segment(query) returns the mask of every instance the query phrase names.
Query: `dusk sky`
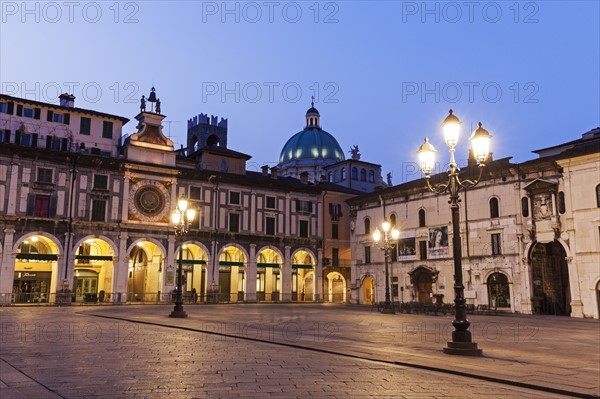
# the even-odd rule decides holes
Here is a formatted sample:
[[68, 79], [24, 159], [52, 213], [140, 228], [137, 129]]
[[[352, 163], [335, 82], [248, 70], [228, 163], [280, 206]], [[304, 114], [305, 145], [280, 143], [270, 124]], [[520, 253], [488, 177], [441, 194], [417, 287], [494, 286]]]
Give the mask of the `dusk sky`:
[[202, 112], [229, 118], [228, 148], [252, 155], [247, 168], [258, 171], [262, 164], [275, 165], [285, 141], [305, 126], [304, 116], [314, 94], [323, 128], [336, 137], [348, 158], [351, 145], [358, 145], [365, 161], [381, 164], [383, 177], [391, 171], [394, 184], [420, 177], [414, 170], [417, 149], [427, 135], [445, 163], [448, 157], [440, 126], [451, 107], [464, 124], [456, 158], [466, 160], [468, 136], [480, 120], [493, 136], [492, 149], [495, 158], [512, 156], [517, 163], [536, 157], [530, 151], [581, 138], [581, 134], [600, 125], [600, 1], [477, 2], [344, 1], [338, 2], [202, 2], [198, 1], [86, 2], [1, 2], [0, 49], [0, 93], [57, 104], [59, 92], [73, 92], [76, 106], [120, 115], [134, 120], [125, 126], [124, 134], [133, 133], [140, 100], [154, 84], [167, 121], [165, 130], [179, 147], [185, 138], [188, 119]]

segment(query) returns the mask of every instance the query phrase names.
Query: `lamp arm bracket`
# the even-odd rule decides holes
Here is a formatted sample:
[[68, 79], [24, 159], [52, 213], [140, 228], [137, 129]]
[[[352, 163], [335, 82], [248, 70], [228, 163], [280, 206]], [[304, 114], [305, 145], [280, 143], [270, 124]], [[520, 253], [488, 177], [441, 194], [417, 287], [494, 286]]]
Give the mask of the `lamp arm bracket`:
[[437, 184], [432, 186], [430, 182], [430, 179], [428, 175], [426, 178], [427, 185], [430, 191], [431, 191], [437, 194], [441, 194], [447, 191], [448, 189], [449, 183]]
[[481, 180], [484, 166], [485, 165], [481, 164], [479, 166], [479, 175], [476, 180], [467, 180], [461, 181], [458, 176], [459, 175], [456, 175], [456, 179], [459, 186], [466, 189], [471, 188], [477, 185], [480, 181]]

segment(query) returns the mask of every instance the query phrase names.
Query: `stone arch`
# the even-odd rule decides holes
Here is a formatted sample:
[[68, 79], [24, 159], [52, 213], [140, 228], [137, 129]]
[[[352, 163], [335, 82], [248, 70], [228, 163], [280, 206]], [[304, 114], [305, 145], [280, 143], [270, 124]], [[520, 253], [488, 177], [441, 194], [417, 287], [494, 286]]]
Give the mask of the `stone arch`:
[[60, 242], [54, 235], [43, 232], [31, 232], [19, 237], [14, 244], [12, 264], [13, 279], [7, 279], [8, 285], [12, 280], [12, 287], [6, 290], [12, 289], [12, 296], [11, 301], [15, 303], [42, 303], [54, 302], [56, 293], [59, 288], [59, 271], [58, 262], [63, 253], [63, 248]]
[[361, 289], [360, 294], [360, 303], [365, 304], [372, 305], [375, 301], [375, 279], [371, 274], [367, 274], [362, 277], [360, 288]]
[[284, 262], [284, 256], [278, 248], [270, 245], [267, 245], [260, 248], [256, 253], [257, 278], [256, 283], [257, 301], [281, 301], [280, 297], [282, 290], [282, 270]]
[[485, 283], [487, 287], [488, 305], [491, 309], [506, 308], [512, 308], [512, 296], [510, 286], [512, 283], [509, 275], [505, 271], [499, 270], [491, 270], [485, 277]]
[[[219, 267], [218, 276], [218, 289], [219, 301], [228, 302], [241, 302], [245, 300], [246, 284], [246, 270], [249, 259], [249, 255], [244, 247], [238, 244], [229, 242], [220, 247], [217, 258]], [[229, 249], [233, 249], [234, 257], [231, 257]]]
[[569, 256], [565, 245], [558, 240], [555, 240], [547, 243], [536, 242], [531, 246], [528, 258], [531, 270], [532, 298], [533, 312], [538, 313], [556, 315], [569, 315], [571, 311], [571, 294], [569, 266], [568, 261]]
[[162, 295], [164, 275], [165, 271], [172, 271], [175, 265], [165, 265], [165, 261], [167, 256], [167, 252], [161, 242], [155, 239], [149, 238], [141, 238], [135, 240], [128, 248], [127, 252], [128, 266], [127, 295], [128, 301], [141, 302], [158, 302], [162, 300]]
[[307, 248], [298, 248], [291, 254], [292, 274], [292, 301], [311, 301], [315, 300], [316, 286], [316, 276], [314, 272], [317, 263], [317, 259], [313, 251]]
[[346, 280], [342, 274], [334, 271], [329, 273], [326, 276], [328, 284], [327, 283], [328, 302], [341, 303], [346, 303]]
[[[116, 267], [116, 260], [118, 257], [118, 248], [114, 242], [108, 237], [101, 235], [87, 235], [76, 241], [68, 264], [73, 265], [73, 288], [76, 302], [111, 302], [113, 299], [113, 292], [116, 292], [115, 281]], [[97, 256], [100, 258], [94, 259], [81, 259], [80, 256]], [[110, 256], [111, 260], [101, 258], [101, 257]]]

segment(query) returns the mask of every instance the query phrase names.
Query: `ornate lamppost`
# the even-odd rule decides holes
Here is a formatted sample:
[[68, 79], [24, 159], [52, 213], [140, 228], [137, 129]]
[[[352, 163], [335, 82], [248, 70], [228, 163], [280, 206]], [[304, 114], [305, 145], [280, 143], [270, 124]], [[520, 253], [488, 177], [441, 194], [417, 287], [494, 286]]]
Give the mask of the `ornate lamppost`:
[[[382, 313], [387, 314], [395, 314], [395, 310], [391, 302], [390, 298], [389, 275], [389, 268], [388, 264], [390, 253], [399, 237], [399, 232], [395, 227], [390, 230], [391, 226], [389, 222], [386, 219], [382, 224], [382, 228], [384, 235], [380, 248], [384, 252], [385, 264], [385, 301]], [[378, 228], [377, 227], [373, 233], [373, 240], [378, 246], [382, 237]]]
[[182, 270], [183, 259], [182, 255], [183, 251], [183, 244], [188, 233], [191, 224], [195, 217], [195, 209], [188, 208], [188, 202], [186, 198], [182, 196], [179, 199], [175, 210], [172, 215], [172, 220], [175, 231], [175, 235], [179, 242], [179, 259], [176, 290], [177, 288], [176, 300], [174, 310], [170, 313], [169, 317], [178, 318], [186, 318], [187, 314], [183, 309], [183, 296], [182, 291], [183, 269]]
[[471, 134], [470, 140], [473, 154], [479, 163], [479, 177], [475, 180], [460, 180], [459, 175], [459, 169], [454, 157], [455, 147], [458, 141], [461, 122], [451, 111], [442, 124], [446, 143], [449, 147], [450, 157], [448, 176], [448, 181], [432, 186], [430, 182], [430, 174], [434, 169], [436, 149], [426, 139], [417, 152], [421, 169], [425, 176], [428, 187], [433, 193], [441, 194], [446, 192], [450, 194], [450, 205], [452, 218], [453, 236], [453, 253], [454, 267], [455, 319], [452, 323], [455, 329], [452, 333], [452, 341], [447, 343], [447, 347], [443, 349], [444, 353], [459, 355], [478, 356], [482, 355], [482, 350], [477, 348], [477, 344], [472, 341], [472, 336], [469, 330], [470, 323], [467, 319], [462, 272], [462, 260], [459, 218], [459, 193], [461, 189], [471, 188], [478, 184], [482, 176], [484, 162], [488, 159], [490, 143], [492, 136], [482, 126], [481, 121], [477, 129]]

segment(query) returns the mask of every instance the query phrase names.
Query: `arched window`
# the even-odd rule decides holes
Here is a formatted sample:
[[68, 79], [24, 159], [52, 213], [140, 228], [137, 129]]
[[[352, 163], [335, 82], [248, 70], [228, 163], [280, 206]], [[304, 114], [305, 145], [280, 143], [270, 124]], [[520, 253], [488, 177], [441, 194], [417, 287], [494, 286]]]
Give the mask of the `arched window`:
[[566, 211], [565, 195], [564, 192], [560, 191], [558, 194], [558, 210], [560, 214], [564, 214]]
[[328, 182], [332, 182], [332, 177], [333, 175], [331, 171], [329, 171], [328, 174]]
[[529, 199], [526, 197], [522, 197], [521, 201], [522, 211], [522, 216], [524, 217], [528, 217], [529, 215]]
[[341, 170], [341, 179], [342, 181], [346, 180], [346, 169], [344, 166]]
[[600, 185], [599, 183], [596, 187], [596, 193], [597, 207], [600, 208]]
[[424, 209], [420, 209], [418, 213], [419, 227], [425, 227], [426, 225], [426, 216], [425, 211]]
[[354, 180], [358, 180], [358, 169], [355, 167], [353, 167], [351, 171], [351, 179]]
[[333, 182], [337, 183], [338, 181], [338, 176], [337, 171], [336, 169], [333, 173]]
[[396, 225], [396, 216], [395, 214], [391, 214], [390, 217], [390, 223], [391, 227], [395, 227]]
[[223, 159], [221, 162], [221, 172], [227, 172], [228, 170], [228, 164], [227, 160]]
[[500, 273], [492, 273], [487, 280], [488, 290], [489, 304], [490, 308], [496, 309], [497, 308], [510, 308], [510, 293], [508, 279], [504, 274]]
[[498, 198], [494, 197], [492, 197], [489, 202], [490, 214], [490, 218], [498, 218], [499, 216], [499, 205]]
[[360, 172], [360, 179], [361, 181], [365, 181], [366, 183], [367, 179], [366, 171], [363, 167]]
[[370, 220], [367, 216], [364, 221], [364, 226], [365, 234], [370, 234]]
[[374, 183], [375, 179], [375, 172], [372, 170], [370, 170], [369, 173], [369, 180], [367, 180], [371, 183]]

